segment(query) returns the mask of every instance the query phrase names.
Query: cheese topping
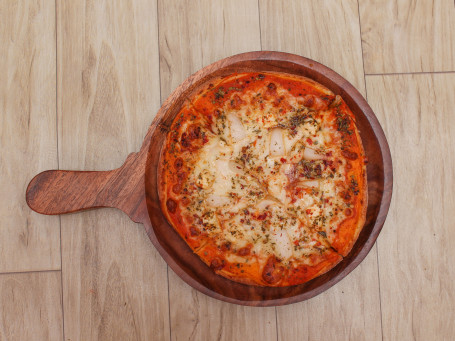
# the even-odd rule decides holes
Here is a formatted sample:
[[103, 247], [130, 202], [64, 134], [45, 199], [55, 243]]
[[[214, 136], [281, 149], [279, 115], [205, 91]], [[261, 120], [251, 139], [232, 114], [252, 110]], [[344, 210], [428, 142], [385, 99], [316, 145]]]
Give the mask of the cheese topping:
[[[309, 110], [300, 104], [284, 89], [280, 89], [280, 95], [294, 105], [284, 116], [268, 101], [264, 108], [247, 105], [240, 108], [232, 108], [227, 100], [223, 111], [212, 126], [217, 127], [216, 132], [200, 150], [193, 170], [189, 177], [189, 183], [195, 182], [197, 191], [187, 209], [192, 216], [198, 216], [202, 221], [200, 230], [217, 239], [220, 245], [228, 241], [234, 250], [250, 244], [254, 253], [264, 255], [273, 254], [285, 263], [294, 258], [302, 257], [311, 245], [305, 225], [319, 226], [333, 215], [336, 202], [336, 191], [333, 184], [334, 173], [324, 165], [324, 160], [330, 160], [325, 145], [334, 132], [329, 125], [325, 126], [323, 118], [317, 113], [311, 114]], [[246, 104], [253, 94], [246, 92], [241, 100]], [[215, 226], [206, 228], [202, 226], [210, 220]], [[342, 169], [338, 168], [337, 178], [343, 177]], [[215, 221], [206, 217], [216, 217]], [[294, 199], [296, 189], [299, 193]]]
[[[211, 87], [212, 104], [221, 99], [223, 104], [213, 111], [206, 111], [202, 116], [197, 110], [207, 110], [196, 101], [189, 109], [190, 118], [174, 124], [176, 128], [171, 134], [179, 147], [170, 144], [169, 149], [176, 148], [185, 156], [175, 168], [174, 180], [178, 184], [172, 188], [172, 197], [178, 199], [182, 220], [189, 228], [184, 236], [188, 241], [203, 236], [219, 249], [227, 251], [226, 260], [239, 268], [241, 265], [257, 263], [264, 269], [263, 280], [271, 284], [275, 279], [273, 262], [278, 262], [283, 267], [295, 267], [299, 264], [314, 265], [315, 257], [331, 254], [338, 240], [337, 229], [339, 224], [353, 213], [350, 198], [359, 191], [357, 180], [348, 174], [350, 166], [343, 155], [355, 158], [347, 150], [350, 146], [346, 137], [352, 134], [348, 118], [338, 113], [336, 106], [342, 101], [325, 88], [312, 84], [321, 94], [302, 93], [297, 96], [288, 88], [271, 82], [260, 87], [248, 87], [243, 91], [235, 87]], [[214, 268], [224, 265], [221, 261], [216, 260]], [[171, 212], [176, 210], [173, 203], [168, 208]], [[225, 79], [224, 82], [235, 81], [234, 77]], [[241, 79], [239, 87], [248, 83]], [[204, 245], [198, 245], [199, 249], [203, 250]]]

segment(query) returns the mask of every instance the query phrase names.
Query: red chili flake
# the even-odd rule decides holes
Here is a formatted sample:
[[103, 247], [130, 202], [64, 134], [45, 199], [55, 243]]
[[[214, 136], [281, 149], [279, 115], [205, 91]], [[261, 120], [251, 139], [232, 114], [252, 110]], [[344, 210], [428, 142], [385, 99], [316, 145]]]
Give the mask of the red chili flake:
[[258, 218], [255, 219], [260, 220], [265, 220], [267, 216], [267, 212], [264, 213], [256, 217]]
[[240, 221], [242, 224], [246, 221], [244, 219], [240, 219]]
[[299, 245], [299, 241], [297, 240], [295, 240], [294, 243], [294, 245], [298, 246]]
[[312, 145], [313, 143], [313, 141], [309, 138], [306, 139], [306, 140], [309, 145]]
[[286, 163], [288, 161], [284, 158], [282, 158], [279, 160], [283, 163]]
[[307, 212], [305, 213], [310, 215], [312, 211], [310, 210], [312, 209], [308, 209], [305, 211]]

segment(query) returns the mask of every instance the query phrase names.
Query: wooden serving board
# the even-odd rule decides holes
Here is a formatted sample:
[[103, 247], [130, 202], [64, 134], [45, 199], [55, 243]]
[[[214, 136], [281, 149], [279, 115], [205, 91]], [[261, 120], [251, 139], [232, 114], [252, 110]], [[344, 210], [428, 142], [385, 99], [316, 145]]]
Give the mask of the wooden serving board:
[[[392, 192], [392, 163], [389, 148], [382, 129], [367, 102], [351, 84], [332, 70], [310, 59], [287, 53], [265, 51], [240, 54], [218, 61], [202, 69], [185, 80], [169, 97], [161, 107], [147, 133], [140, 151], [129, 155], [123, 165], [117, 169], [104, 172], [52, 170], [43, 172], [34, 177], [27, 188], [26, 199], [29, 206], [38, 213], [52, 215], [75, 212], [98, 207], [115, 207], [123, 211], [134, 221], [143, 224], [151, 241], [168, 264], [183, 280], [196, 289], [212, 297], [232, 303], [255, 306], [273, 306], [298, 302], [312, 297], [328, 289], [347, 275], [366, 257], [382, 228], [389, 208]], [[342, 97], [355, 115], [368, 161], [367, 169], [368, 191], [369, 198], [365, 225], [356, 243], [348, 256], [334, 268], [325, 274], [301, 285], [289, 287], [266, 287], [250, 286], [234, 282], [216, 274], [195, 255], [166, 219], [161, 211], [157, 187], [157, 169], [161, 150], [171, 123], [181, 108], [184, 101], [195, 91], [212, 79], [237, 72], [263, 72], [267, 71], [294, 74], [310, 78], [320, 83]]]

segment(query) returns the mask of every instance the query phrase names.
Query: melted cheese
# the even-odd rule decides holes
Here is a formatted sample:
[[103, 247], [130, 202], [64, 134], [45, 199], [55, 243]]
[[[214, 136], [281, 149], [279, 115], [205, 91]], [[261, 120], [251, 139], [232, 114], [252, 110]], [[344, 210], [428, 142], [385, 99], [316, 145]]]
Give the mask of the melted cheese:
[[[321, 227], [327, 221], [333, 222], [334, 217], [344, 217], [338, 213], [343, 204], [333, 181], [343, 178], [345, 164], [337, 165], [338, 173], [334, 173], [328, 166], [332, 158], [326, 147], [340, 136], [319, 115], [313, 115], [302, 105], [304, 98], [292, 97], [286, 89], [277, 88], [277, 96], [289, 106], [284, 111], [269, 101], [262, 100], [259, 105], [249, 105], [251, 99], [259, 94], [248, 92], [243, 95], [244, 106], [233, 110], [228, 99], [221, 116], [211, 124], [215, 133], [199, 151], [188, 182], [198, 187], [186, 211], [200, 219], [198, 229], [215, 238], [219, 244], [228, 243], [233, 251], [226, 256], [229, 262], [244, 263], [246, 258], [235, 254], [240, 248], [250, 245], [253, 258], [263, 263], [268, 256], [273, 254], [285, 264], [290, 264], [294, 258], [309, 263], [312, 252], [321, 253], [327, 245], [320, 242], [321, 237], [310, 228]], [[329, 240], [334, 238], [328, 229], [326, 233]], [[257, 93], [265, 93], [267, 88]]]

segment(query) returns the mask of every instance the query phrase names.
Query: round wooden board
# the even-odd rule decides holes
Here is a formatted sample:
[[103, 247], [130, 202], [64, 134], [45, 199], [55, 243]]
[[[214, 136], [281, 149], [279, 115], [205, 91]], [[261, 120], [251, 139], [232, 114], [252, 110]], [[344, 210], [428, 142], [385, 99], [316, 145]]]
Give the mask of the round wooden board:
[[[349, 82], [332, 70], [312, 60], [292, 54], [265, 51], [244, 53], [218, 61], [202, 69], [185, 80], [168, 98], [159, 111], [147, 134], [142, 148], [138, 155], [147, 159], [144, 166], [145, 176], [145, 204], [135, 202], [135, 210], [132, 218], [143, 223], [152, 242], [169, 265], [183, 280], [196, 289], [212, 297], [232, 303], [254, 306], [272, 306], [290, 304], [308, 299], [326, 290], [349, 274], [366, 256], [372, 247], [382, 228], [389, 208], [392, 192], [392, 163], [389, 148], [382, 129], [373, 112], [363, 97]], [[181, 108], [184, 101], [211, 79], [238, 72], [265, 72], [268, 71], [300, 75], [310, 78], [323, 85], [342, 97], [355, 115], [367, 158], [368, 201], [367, 216], [364, 228], [349, 255], [332, 270], [304, 284], [290, 287], [262, 287], [245, 285], [231, 281], [216, 274], [199, 259], [170, 225], [162, 213], [159, 202], [157, 180], [157, 171], [161, 150], [171, 123]]]

